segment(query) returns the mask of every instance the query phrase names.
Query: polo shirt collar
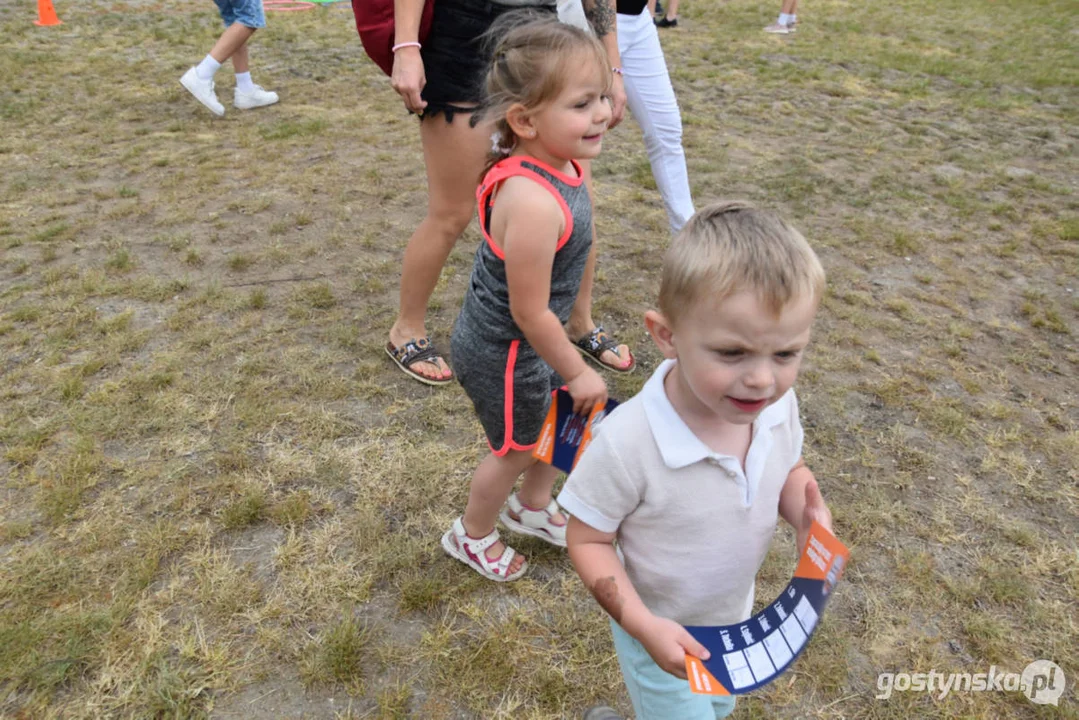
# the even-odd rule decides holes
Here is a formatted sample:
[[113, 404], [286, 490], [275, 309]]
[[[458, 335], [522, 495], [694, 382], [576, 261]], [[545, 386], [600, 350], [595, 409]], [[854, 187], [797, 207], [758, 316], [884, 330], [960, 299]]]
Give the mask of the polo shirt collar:
[[[652, 433], [665, 463], [669, 469], [679, 469], [706, 459], [728, 457], [712, 450], [693, 433], [673, 407], [664, 388], [665, 377], [676, 365], [677, 360], [667, 359], [661, 363], [642, 389], [641, 394], [644, 408]], [[771, 428], [782, 424], [790, 410], [785, 408], [786, 403], [778, 401], [764, 409], [753, 424], [753, 436], [751, 440], [751, 449], [761, 441], [771, 445]]]

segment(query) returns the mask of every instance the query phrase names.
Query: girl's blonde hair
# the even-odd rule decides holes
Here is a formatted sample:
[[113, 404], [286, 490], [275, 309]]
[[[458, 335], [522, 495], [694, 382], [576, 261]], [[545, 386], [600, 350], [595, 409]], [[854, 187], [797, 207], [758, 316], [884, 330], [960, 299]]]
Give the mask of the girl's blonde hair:
[[494, 119], [495, 136], [484, 174], [514, 148], [517, 139], [505, 118], [510, 107], [519, 103], [531, 111], [554, 99], [564, 89], [569, 72], [593, 65], [605, 80], [605, 92], [610, 88], [612, 74], [603, 45], [595, 38], [579, 28], [560, 22], [554, 17], [525, 10], [508, 13], [497, 20], [488, 33], [489, 43], [494, 42], [491, 63], [485, 79], [485, 99], [483, 107], [475, 117], [476, 121]]
[[765, 307], [777, 316], [790, 302], [808, 298], [819, 303], [825, 288], [825, 273], [816, 255], [801, 233], [780, 217], [743, 201], [726, 201], [709, 205], [695, 214], [672, 242], [664, 259], [659, 300], [660, 311], [673, 323], [694, 303], [704, 299], [717, 303], [744, 290], [755, 294]]

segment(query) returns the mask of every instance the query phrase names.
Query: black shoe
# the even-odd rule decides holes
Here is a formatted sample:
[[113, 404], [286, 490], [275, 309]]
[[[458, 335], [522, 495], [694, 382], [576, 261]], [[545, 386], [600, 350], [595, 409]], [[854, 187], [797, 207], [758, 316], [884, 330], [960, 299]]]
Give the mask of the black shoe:
[[678, 23], [678, 18], [671, 19], [665, 18], [667, 17], [663, 17], [655, 20], [655, 25], [660, 28], [666, 28], [677, 27]]

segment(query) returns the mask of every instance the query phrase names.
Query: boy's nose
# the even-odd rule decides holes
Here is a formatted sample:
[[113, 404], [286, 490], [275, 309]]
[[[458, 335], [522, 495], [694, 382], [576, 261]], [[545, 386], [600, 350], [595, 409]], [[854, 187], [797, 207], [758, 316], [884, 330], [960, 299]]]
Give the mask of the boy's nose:
[[747, 388], [762, 389], [770, 387], [774, 384], [774, 374], [768, 363], [757, 363], [745, 377], [743, 381]]

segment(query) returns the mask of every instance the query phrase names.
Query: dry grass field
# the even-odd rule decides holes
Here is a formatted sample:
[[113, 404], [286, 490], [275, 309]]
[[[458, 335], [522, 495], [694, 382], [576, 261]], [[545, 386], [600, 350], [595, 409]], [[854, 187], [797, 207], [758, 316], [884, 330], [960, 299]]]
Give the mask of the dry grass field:
[[[378, 70], [363, 55], [346, 5], [273, 13], [251, 48], [255, 80], [283, 96], [276, 107], [216, 119], [181, 90], [179, 75], [207, 52], [220, 27], [209, 0], [56, 0], [62, 26], [37, 28], [32, 0], [0, 0], [0, 635], [0, 718], [573, 718], [598, 700], [629, 710], [603, 617], [560, 552], [534, 541], [514, 541], [534, 562], [526, 580], [496, 588], [442, 554], [438, 536], [463, 506], [470, 472], [486, 446], [461, 389], [430, 389], [404, 378], [383, 355], [404, 243], [424, 211], [425, 183], [416, 128]], [[1079, 151], [1079, 16], [1070, 0], [806, 0], [796, 36], [765, 36], [778, 2], [686, 0], [681, 28], [661, 34], [685, 118], [685, 143], [696, 201], [744, 197], [791, 216], [822, 255], [830, 285], [800, 386], [808, 453], [853, 559], [820, 631], [788, 675], [740, 702], [735, 718], [907, 719], [1079, 718]], [[642, 369], [610, 380], [614, 396], [630, 397], [659, 360], [640, 319], [655, 297], [666, 226], [637, 127], [630, 120], [610, 135], [596, 167], [600, 248], [596, 317], [633, 344]], [[1019, 672], [1033, 659], [1055, 660], [1069, 680], [1059, 706], [1033, 704], [1019, 692], [901, 693], [876, 700], [878, 672]], [[478, 238], [473, 225], [452, 255], [434, 297], [429, 326], [445, 346]], [[769, 602], [790, 577], [795, 547], [784, 527], [765, 566], [757, 600]], [[231, 100], [231, 69], [218, 73], [218, 93]]]

